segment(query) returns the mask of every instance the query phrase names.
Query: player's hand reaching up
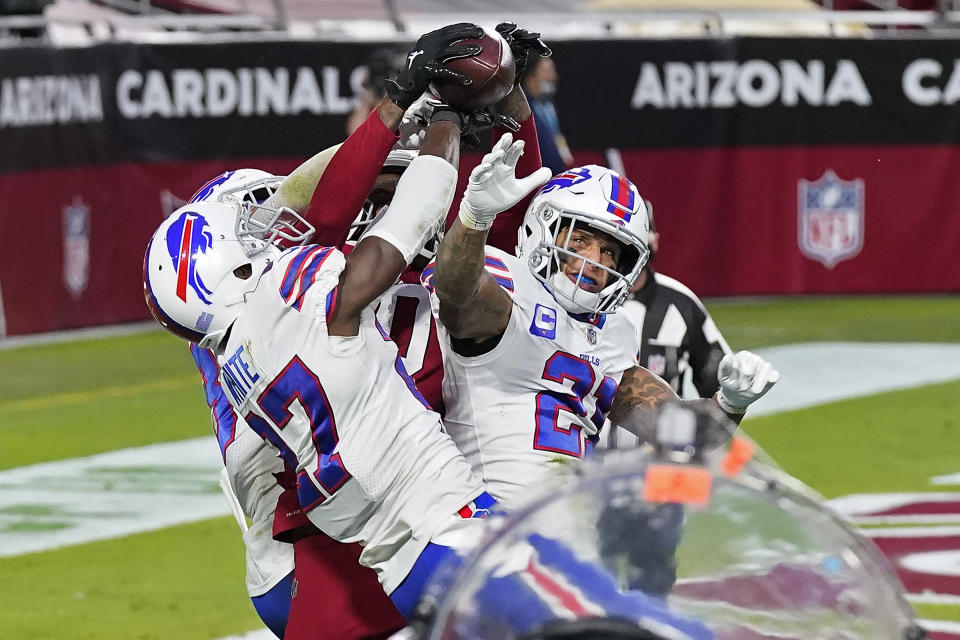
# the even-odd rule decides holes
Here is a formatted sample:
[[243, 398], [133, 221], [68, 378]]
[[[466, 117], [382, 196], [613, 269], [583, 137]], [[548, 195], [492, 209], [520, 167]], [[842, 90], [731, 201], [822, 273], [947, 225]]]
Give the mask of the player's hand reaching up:
[[509, 44], [514, 57], [516, 69], [516, 82], [519, 84], [527, 67], [528, 67], [531, 54], [543, 57], [548, 57], [552, 55], [552, 50], [542, 41], [540, 33], [517, 27], [517, 23], [505, 22], [497, 25], [496, 30]]
[[422, 145], [428, 125], [433, 115], [436, 101], [430, 92], [425, 92], [405, 111], [400, 123], [398, 131], [399, 141], [399, 147], [406, 149], [419, 149]]
[[550, 168], [543, 167], [524, 178], [517, 178], [515, 174], [517, 161], [523, 152], [524, 141], [513, 141], [511, 133], [505, 133], [489, 153], [485, 155], [481, 162], [471, 173], [466, 191], [459, 207], [459, 220], [466, 227], [477, 230], [485, 230], [490, 228], [496, 215], [514, 205], [533, 190], [546, 182], [551, 176]]
[[480, 26], [470, 23], [459, 23], [449, 25], [423, 35], [409, 52], [401, 70], [395, 79], [387, 79], [384, 84], [387, 93], [396, 104], [405, 110], [417, 100], [426, 90], [433, 79], [457, 80], [467, 85], [471, 82], [470, 78], [445, 66], [447, 62], [476, 55], [482, 50], [478, 44], [455, 44], [461, 40], [481, 37], [484, 33]]
[[741, 351], [735, 354], [726, 354], [719, 364], [718, 376], [721, 387], [717, 395], [717, 402], [725, 412], [733, 414], [745, 413], [747, 407], [765, 394], [779, 379], [780, 375], [768, 361], [750, 351]]

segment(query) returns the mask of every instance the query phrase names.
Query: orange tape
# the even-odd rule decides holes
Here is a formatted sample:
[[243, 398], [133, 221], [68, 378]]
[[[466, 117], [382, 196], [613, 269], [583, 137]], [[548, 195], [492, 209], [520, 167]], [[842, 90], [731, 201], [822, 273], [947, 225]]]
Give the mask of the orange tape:
[[643, 493], [643, 498], [650, 502], [691, 504], [704, 506], [709, 503], [712, 481], [712, 477], [709, 471], [703, 468], [674, 465], [652, 465], [647, 469]]
[[753, 456], [755, 452], [755, 447], [752, 442], [735, 436], [731, 441], [729, 450], [723, 462], [722, 467], [723, 471], [726, 475], [731, 477], [737, 475]]

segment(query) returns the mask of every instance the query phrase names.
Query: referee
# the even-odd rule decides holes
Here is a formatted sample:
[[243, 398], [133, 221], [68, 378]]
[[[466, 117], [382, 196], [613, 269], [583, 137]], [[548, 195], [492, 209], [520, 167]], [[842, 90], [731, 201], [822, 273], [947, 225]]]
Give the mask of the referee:
[[[648, 244], [650, 251], [649, 260], [631, 290], [631, 295], [617, 312], [625, 314], [633, 323], [640, 337], [640, 353], [639, 364], [663, 378], [681, 396], [712, 397], [720, 387], [717, 373], [720, 359], [731, 350], [698, 297], [688, 288], [677, 280], [654, 271], [652, 263], [659, 247], [659, 235], [656, 231], [652, 204], [645, 200], [649, 226]], [[610, 429], [605, 443], [611, 448], [636, 446], [637, 438], [628, 432], [620, 429]]]

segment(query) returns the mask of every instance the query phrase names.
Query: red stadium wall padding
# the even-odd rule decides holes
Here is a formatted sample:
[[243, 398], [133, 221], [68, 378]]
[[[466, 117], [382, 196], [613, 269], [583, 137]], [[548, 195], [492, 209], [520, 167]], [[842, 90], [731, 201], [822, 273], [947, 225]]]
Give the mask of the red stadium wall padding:
[[[578, 164], [608, 163], [607, 149], [617, 148], [626, 174], [654, 204], [663, 246], [655, 266], [689, 284], [700, 296], [817, 293], [960, 292], [960, 272], [951, 262], [960, 249], [960, 182], [954, 177], [960, 162], [960, 40], [945, 38], [877, 39], [764, 38], [574, 41], [552, 43], [560, 80], [555, 107]], [[228, 169], [253, 166], [283, 174], [320, 149], [342, 140], [345, 121], [361, 85], [361, 66], [378, 43], [234, 42], [193, 45], [104, 44], [80, 49], [15, 47], [0, 58], [0, 147], [9, 151], [0, 156], [0, 337], [148, 319], [140, 288], [144, 245], [163, 215], [208, 179]]]
[[[165, 206], [190, 197], [201, 184], [227, 169], [221, 161], [148, 165], [123, 165], [38, 171], [0, 175], [0, 201], [4, 202], [0, 223], [0, 286], [7, 335], [13, 335], [149, 319], [142, 292], [142, 262], [148, 239], [164, 217]], [[289, 172], [298, 162], [266, 159], [240, 160], [228, 167], [255, 166], [280, 173]]]
[[[664, 151], [621, 151], [626, 173], [654, 204], [662, 248], [655, 267], [687, 284], [701, 296], [814, 293], [960, 292], [960, 270], [951, 266], [960, 249], [960, 181], [954, 180], [954, 168], [960, 165], [960, 146], [924, 147], [876, 147], [815, 147], [715, 149]], [[0, 282], [8, 335], [148, 319], [141, 292], [141, 266], [147, 239], [177, 199], [188, 199], [199, 185], [228, 168], [255, 166], [279, 173], [290, 171], [299, 160], [246, 158], [225, 165], [223, 161], [99, 167], [0, 175], [0, 198], [5, 204], [0, 221]], [[830, 169], [843, 181], [863, 180], [862, 248], [831, 266], [800, 251], [798, 182], [818, 180]], [[86, 218], [86, 233], [67, 234], [69, 211]], [[598, 151], [578, 151], [579, 163], [605, 163], [605, 155]]]
[[[953, 265], [960, 248], [960, 182], [954, 177], [960, 162], [960, 145], [911, 147], [873, 146], [851, 147], [798, 147], [711, 149], [672, 151], [622, 151], [625, 171], [654, 206], [657, 227], [661, 235], [661, 251], [654, 263], [659, 270], [678, 278], [702, 296], [781, 294], [891, 293], [960, 291], [960, 270]], [[848, 252], [856, 254], [828, 266], [823, 260], [803, 254], [800, 244], [802, 208], [797, 198], [801, 180], [816, 181], [831, 170], [844, 182], [862, 181], [862, 238], [850, 241]], [[603, 153], [579, 152], [577, 162], [605, 162]], [[846, 249], [841, 237], [837, 251]]]

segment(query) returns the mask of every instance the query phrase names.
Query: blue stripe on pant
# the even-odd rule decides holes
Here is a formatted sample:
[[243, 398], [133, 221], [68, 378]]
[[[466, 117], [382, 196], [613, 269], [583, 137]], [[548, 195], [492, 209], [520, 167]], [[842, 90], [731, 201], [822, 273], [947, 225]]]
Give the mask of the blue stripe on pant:
[[278, 638], [283, 639], [286, 625], [290, 613], [292, 594], [292, 584], [294, 573], [291, 572], [265, 594], [251, 598], [256, 611], [264, 623]]
[[[478, 637], [497, 637], [524, 634], [537, 626], [554, 620], [593, 617], [608, 617], [633, 621], [650, 630], [671, 630], [675, 636], [698, 640], [714, 640], [714, 634], [702, 623], [671, 611], [664, 600], [636, 591], [621, 591], [612, 575], [604, 567], [578, 559], [566, 543], [533, 533], [526, 538], [528, 559], [523, 567], [497, 577], [488, 576], [484, 585], [473, 595], [471, 607], [474, 613], [458, 621], [460, 625], [476, 624], [478, 629], [461, 629]], [[401, 612], [408, 617], [412, 614], [425, 584], [440, 563], [457, 556], [451, 548], [431, 544], [427, 547], [408, 578], [391, 597]], [[520, 546], [514, 546], [512, 552], [524, 553]]]
[[[390, 597], [400, 613], [408, 620], [412, 616], [427, 584], [439, 566], [448, 560], [455, 562], [459, 555], [451, 548], [430, 542], [420, 555], [413, 567], [401, 584], [394, 590]], [[471, 518], [485, 517], [496, 504], [496, 500], [485, 491], [471, 501], [476, 508]]]

